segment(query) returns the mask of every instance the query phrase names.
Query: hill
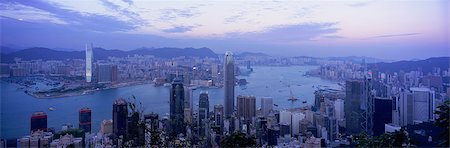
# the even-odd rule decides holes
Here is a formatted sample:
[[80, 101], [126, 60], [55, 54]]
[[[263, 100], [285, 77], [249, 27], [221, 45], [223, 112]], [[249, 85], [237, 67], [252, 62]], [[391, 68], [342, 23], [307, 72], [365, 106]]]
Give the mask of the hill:
[[[124, 51], [116, 49], [109, 50], [101, 48], [94, 48], [93, 51], [94, 55], [94, 59], [99, 60], [105, 60], [109, 57], [125, 57], [129, 55], [152, 55], [159, 58], [172, 58], [184, 56], [185, 57], [200, 57], [202, 58], [206, 57], [217, 58], [217, 56], [211, 49], [207, 48], [172, 48], [167, 47], [163, 48], [142, 48], [134, 50], [128, 51]], [[82, 59], [86, 56], [84, 51], [62, 51], [41, 47], [34, 47], [8, 53], [1, 53], [0, 55], [2, 63], [13, 63], [15, 58], [20, 58], [23, 60], [36, 60], [40, 59], [45, 60], [53, 60], [76, 59]]]
[[414, 61], [401, 61], [386, 63], [385, 62], [369, 64], [368, 65], [369, 68], [390, 73], [398, 72], [402, 71], [407, 72], [420, 69], [426, 74], [433, 71], [433, 67], [434, 69], [436, 67], [441, 69], [441, 71], [449, 69], [450, 57], [434, 57], [429, 59]]

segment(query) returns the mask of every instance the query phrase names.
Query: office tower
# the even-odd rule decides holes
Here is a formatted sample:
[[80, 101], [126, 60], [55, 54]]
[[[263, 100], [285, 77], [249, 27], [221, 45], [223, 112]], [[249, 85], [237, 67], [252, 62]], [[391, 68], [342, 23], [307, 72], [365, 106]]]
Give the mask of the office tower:
[[435, 92], [430, 90], [429, 88], [410, 88], [411, 91], [413, 96], [413, 122], [421, 122], [434, 121], [435, 100]]
[[218, 76], [219, 71], [218, 64], [214, 63], [212, 63], [211, 66], [211, 75], [213, 78], [217, 78]]
[[184, 92], [184, 88], [182, 82], [179, 78], [175, 78], [172, 83], [172, 86], [170, 92], [170, 121], [171, 125], [170, 130], [170, 134], [173, 138], [180, 134], [185, 134], [184, 119]]
[[91, 130], [91, 109], [87, 108], [82, 108], [79, 112], [79, 128], [83, 130], [85, 132], [89, 132], [90, 134]]
[[140, 112], [131, 112], [131, 114], [128, 118], [127, 125], [128, 123], [127, 136], [127, 140], [133, 140], [134, 142], [131, 146], [135, 147], [139, 146], [143, 146], [145, 143], [145, 129], [139, 125], [140, 120], [141, 122], [141, 117]]
[[344, 118], [344, 100], [342, 99], [337, 99], [334, 101], [334, 105], [335, 115], [338, 121], [339, 120], [343, 120]]
[[237, 117], [242, 118], [243, 118], [248, 121], [252, 120], [252, 118], [256, 116], [256, 98], [253, 96], [237, 96]]
[[113, 83], [117, 82], [118, 78], [117, 77], [118, 74], [117, 69], [117, 65], [105, 64], [98, 64], [97, 67], [97, 82], [100, 83]]
[[280, 129], [277, 127], [271, 127], [273, 128], [268, 128], [268, 143], [267, 141], [268, 146], [275, 146], [279, 143], [278, 142], [277, 140], [280, 134]]
[[184, 99], [184, 121], [187, 123], [192, 123], [193, 117], [192, 118], [193, 109], [193, 105], [192, 92], [192, 88], [190, 87], [186, 87], [185, 85], [184, 90], [184, 94], [185, 92]]
[[31, 123], [30, 130], [31, 132], [40, 130], [43, 131], [47, 131], [47, 118], [48, 118], [45, 112], [36, 112], [32, 114], [31, 119]]
[[364, 88], [364, 84], [362, 81], [354, 80], [348, 80], [350, 81], [346, 81], [346, 96], [344, 102], [345, 103], [344, 108], [346, 123], [346, 133], [349, 134], [357, 134], [361, 132], [361, 126], [360, 126], [363, 121], [362, 122], [361, 113], [362, 113], [361, 106], [363, 98]]
[[392, 100], [393, 99], [389, 98], [376, 97], [375, 99], [374, 118], [374, 127], [373, 125], [374, 136], [376, 136], [384, 133], [385, 129], [384, 128], [386, 123], [392, 123]]
[[209, 118], [209, 106], [208, 93], [204, 92], [201, 92], [199, 98], [199, 114], [198, 118], [199, 128], [199, 132], [200, 136], [205, 136], [206, 119], [207, 121]]
[[221, 105], [215, 105], [214, 108], [214, 122], [216, 126], [220, 127], [219, 133], [217, 133], [221, 135], [223, 133], [224, 123], [224, 119], [223, 121], [224, 115], [224, 107]]
[[224, 62], [224, 102], [225, 116], [226, 118], [230, 118], [233, 114], [234, 110], [234, 95], [235, 79], [234, 70], [235, 66], [234, 65], [234, 61], [232, 52], [228, 51], [225, 53]]
[[268, 116], [269, 114], [273, 109], [273, 101], [272, 97], [262, 97], [261, 100], [261, 105], [262, 115], [264, 116]]
[[118, 98], [120, 99], [115, 100], [113, 104], [113, 114], [112, 112], [113, 118], [113, 132], [116, 137], [115, 139], [115, 143], [117, 143], [117, 138], [123, 137], [121, 138], [126, 138], [128, 129], [127, 130], [128, 126], [127, 124], [128, 122], [128, 105], [127, 101], [122, 98]]
[[400, 93], [400, 96], [398, 100], [399, 100], [397, 104], [398, 104], [398, 110], [399, 116], [398, 114], [399, 120], [399, 125], [401, 126], [405, 126], [409, 124], [413, 124], [413, 108], [414, 102], [412, 93], [409, 92], [409, 91], [405, 91]]
[[85, 74], [86, 78], [86, 82], [90, 83], [92, 80], [92, 71], [93, 55], [93, 45], [92, 43], [90, 44], [86, 44], [86, 51], [85, 49], [86, 60], [85, 58], [86, 63], [85, 67], [86, 69]]
[[292, 114], [292, 121], [291, 125], [293, 126], [291, 126], [292, 132], [291, 130], [292, 135], [297, 135], [297, 136], [301, 134], [299, 133], [300, 129], [300, 121], [304, 119], [305, 118], [305, 114], [299, 112], [295, 112], [293, 113]]
[[[291, 129], [290, 131], [290, 126], [292, 122], [292, 113], [290, 111], [284, 110], [282, 111], [280, 111], [279, 116], [280, 131], [282, 134], [280, 135], [284, 136], [288, 132], [290, 136]], [[287, 128], [285, 127], [284, 126], [287, 126]], [[283, 126], [281, 126], [281, 125], [285, 125]], [[286, 129], [287, 131], [286, 133]]]
[[120, 80], [117, 78], [119, 78], [118, 67], [117, 65], [112, 65], [111, 67], [112, 71], [111, 69], [112, 73], [111, 71], [111, 78], [112, 76], [111, 81], [112, 83], [116, 83]]
[[317, 90], [314, 92], [315, 96], [315, 100], [314, 109], [317, 110], [315, 111], [320, 110], [321, 104], [323, 102], [324, 98], [324, 96], [321, 90]]
[[150, 131], [155, 132], [153, 131], [158, 131], [159, 127], [159, 115], [155, 113], [152, 113], [144, 115], [144, 119], [145, 123], [147, 123], [149, 125]]

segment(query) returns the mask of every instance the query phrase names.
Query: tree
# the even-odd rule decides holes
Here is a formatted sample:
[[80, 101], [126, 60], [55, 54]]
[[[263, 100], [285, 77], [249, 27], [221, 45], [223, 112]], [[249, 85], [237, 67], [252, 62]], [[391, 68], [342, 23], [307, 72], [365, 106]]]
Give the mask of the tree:
[[253, 137], [247, 137], [244, 133], [240, 132], [235, 132], [230, 135], [227, 135], [221, 142], [221, 146], [224, 147], [252, 147], [256, 146], [256, 139]]
[[436, 119], [435, 124], [437, 126], [445, 129], [440, 135], [441, 139], [439, 139], [439, 145], [444, 147], [448, 147], [449, 145], [449, 115], [450, 111], [449, 109], [450, 103], [449, 99], [442, 104], [443, 105], [438, 106], [436, 111], [433, 113], [436, 114], [438, 118]]

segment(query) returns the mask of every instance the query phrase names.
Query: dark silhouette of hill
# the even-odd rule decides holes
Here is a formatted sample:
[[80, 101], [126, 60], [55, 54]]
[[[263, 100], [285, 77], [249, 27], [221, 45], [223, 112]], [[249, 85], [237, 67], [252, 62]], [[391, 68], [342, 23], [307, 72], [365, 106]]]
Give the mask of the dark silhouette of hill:
[[[94, 48], [93, 51], [95, 60], [105, 60], [109, 57], [125, 57], [131, 55], [152, 55], [159, 58], [172, 58], [184, 56], [185, 57], [206, 57], [217, 58], [217, 56], [211, 49], [207, 48], [174, 48], [167, 47], [163, 48], [142, 48], [134, 50], [128, 51], [124, 51], [116, 49], [109, 50], [101, 48]], [[15, 58], [20, 58], [23, 60], [36, 60], [40, 59], [45, 60], [54, 60], [77, 59], [85, 59], [85, 51], [60, 51], [42, 47], [34, 47], [8, 53], [1, 53], [0, 55], [2, 63], [13, 63]]]
[[434, 58], [429, 58], [424, 60], [412, 61], [401, 61], [386, 63], [385, 62], [369, 64], [368, 65], [369, 68], [378, 70], [384, 72], [391, 73], [403, 71], [405, 72], [409, 72], [415, 70], [419, 70], [419, 69], [425, 73], [423, 74], [426, 74], [430, 72], [436, 67], [441, 69], [441, 71], [446, 70], [448, 70], [450, 61], [450, 57], [432, 57]]

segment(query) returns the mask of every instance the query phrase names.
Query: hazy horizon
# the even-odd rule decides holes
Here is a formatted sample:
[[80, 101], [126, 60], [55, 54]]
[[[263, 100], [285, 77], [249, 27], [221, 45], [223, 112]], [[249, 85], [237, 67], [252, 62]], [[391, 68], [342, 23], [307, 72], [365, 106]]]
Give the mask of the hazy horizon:
[[43, 1], [0, 1], [1, 45], [16, 47], [44, 47], [54, 49], [66, 49], [83, 50], [86, 43], [92, 43], [96, 46], [108, 49], [131, 50], [143, 47], [155, 47], [195, 48], [208, 47], [218, 54], [229, 50], [235, 52], [260, 52], [275, 56], [343, 57], [348, 56], [362, 56], [390, 60], [426, 59], [432, 57], [438, 57], [449, 56], [449, 30], [448, 1], [442, 0], [424, 1], [420, 0], [414, 1], [299, 1], [292, 2], [278, 1], [243, 2], [238, 1], [226, 2], [208, 2], [192, 1], [188, 2], [170, 1], [165, 2], [155, 1], [151, 2], [135, 1], [80, 1], [82, 2], [42, 0]]

